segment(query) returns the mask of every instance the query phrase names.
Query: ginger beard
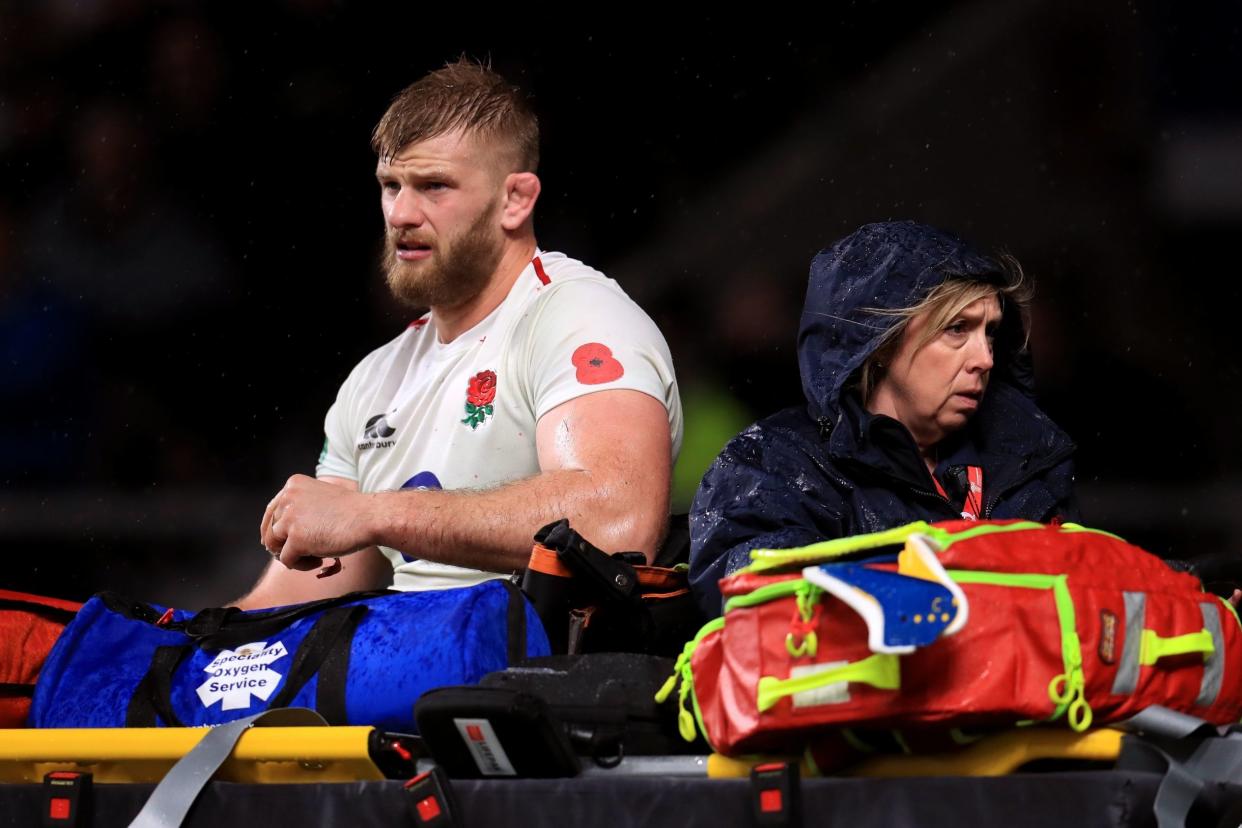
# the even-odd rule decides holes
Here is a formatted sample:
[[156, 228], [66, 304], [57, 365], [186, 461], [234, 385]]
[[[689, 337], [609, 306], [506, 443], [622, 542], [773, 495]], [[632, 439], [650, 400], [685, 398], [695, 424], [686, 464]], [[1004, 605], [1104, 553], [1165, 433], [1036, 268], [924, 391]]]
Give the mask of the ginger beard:
[[[445, 239], [428, 238], [416, 231], [404, 231], [388, 227], [385, 236], [384, 264], [387, 284], [395, 298], [408, 307], [420, 309], [431, 307], [456, 307], [474, 298], [486, 287], [497, 267], [503, 252], [503, 238], [493, 230], [495, 200], [487, 205], [464, 231], [453, 237]], [[432, 255], [425, 260], [412, 262], [399, 259], [396, 254], [398, 243], [429, 245]]]

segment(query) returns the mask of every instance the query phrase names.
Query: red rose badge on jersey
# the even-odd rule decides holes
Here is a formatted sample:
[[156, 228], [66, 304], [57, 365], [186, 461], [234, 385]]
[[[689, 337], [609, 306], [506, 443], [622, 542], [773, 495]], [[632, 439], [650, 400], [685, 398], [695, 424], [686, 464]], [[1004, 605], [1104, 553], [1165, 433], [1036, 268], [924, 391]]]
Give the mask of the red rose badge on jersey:
[[589, 385], [601, 384], [614, 381], [622, 377], [624, 373], [623, 365], [613, 356], [610, 348], [600, 343], [591, 342], [579, 346], [572, 355], [572, 364], [577, 368], [576, 377], [578, 382]]
[[494, 413], [493, 403], [496, 393], [497, 378], [495, 372], [490, 370], [480, 372], [470, 379], [467, 394], [465, 409], [467, 416], [461, 422], [475, 429]]

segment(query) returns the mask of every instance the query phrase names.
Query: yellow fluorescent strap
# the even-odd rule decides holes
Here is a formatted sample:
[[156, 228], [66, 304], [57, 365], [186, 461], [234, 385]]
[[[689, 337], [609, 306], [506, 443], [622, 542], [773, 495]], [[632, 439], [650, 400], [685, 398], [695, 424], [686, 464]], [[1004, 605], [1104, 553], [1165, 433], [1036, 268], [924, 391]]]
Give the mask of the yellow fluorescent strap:
[[779, 679], [769, 676], [761, 677], [758, 682], [757, 705], [759, 711], [763, 712], [773, 707], [781, 699], [798, 693], [821, 688], [828, 685], [844, 682], [864, 683], [880, 689], [895, 690], [900, 688], [900, 673], [898, 657], [892, 654], [876, 653], [863, 660], [836, 668], [788, 679]]
[[1207, 656], [1215, 652], [1215, 646], [1209, 630], [1203, 629], [1198, 632], [1173, 637], [1163, 638], [1151, 629], [1142, 629], [1139, 663], [1145, 666], [1153, 665], [1163, 657], [1197, 653]]
[[802, 547], [790, 549], [755, 549], [750, 552], [752, 564], [743, 571], [758, 572], [795, 562], [832, 559], [849, 553], [903, 543], [911, 533], [930, 529], [925, 521], [917, 521], [912, 523], [879, 532], [833, 539]]

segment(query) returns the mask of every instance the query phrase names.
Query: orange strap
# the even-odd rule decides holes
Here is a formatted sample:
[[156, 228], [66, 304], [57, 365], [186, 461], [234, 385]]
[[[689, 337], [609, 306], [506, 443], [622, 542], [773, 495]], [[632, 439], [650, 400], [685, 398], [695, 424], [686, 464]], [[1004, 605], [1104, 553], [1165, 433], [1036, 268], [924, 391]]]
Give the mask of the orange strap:
[[529, 570], [556, 577], [572, 578], [573, 574], [560, 560], [556, 553], [540, 544], [534, 544], [528, 566]]
[[658, 590], [667, 592], [685, 588], [685, 579], [679, 571], [670, 568], [646, 566], [636, 566], [635, 570], [639, 584], [648, 590]]

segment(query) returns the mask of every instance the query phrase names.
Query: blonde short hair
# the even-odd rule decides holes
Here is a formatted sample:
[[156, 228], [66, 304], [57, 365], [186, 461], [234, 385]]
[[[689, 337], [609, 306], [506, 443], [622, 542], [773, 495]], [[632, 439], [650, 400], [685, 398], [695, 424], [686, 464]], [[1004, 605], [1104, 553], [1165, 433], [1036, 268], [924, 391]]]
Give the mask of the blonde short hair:
[[537, 118], [523, 93], [488, 66], [463, 58], [429, 74], [410, 85], [397, 95], [373, 131], [372, 148], [382, 161], [389, 161], [406, 146], [460, 129], [479, 138], [499, 145], [508, 151], [510, 172], [536, 172], [539, 160], [539, 130]]

